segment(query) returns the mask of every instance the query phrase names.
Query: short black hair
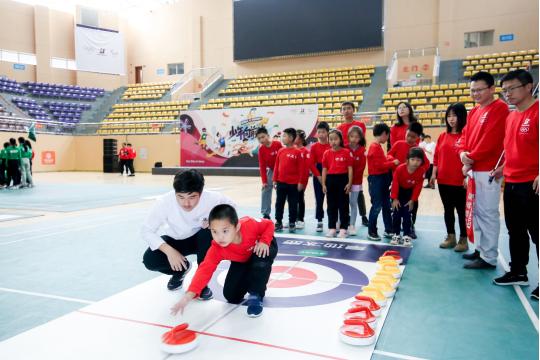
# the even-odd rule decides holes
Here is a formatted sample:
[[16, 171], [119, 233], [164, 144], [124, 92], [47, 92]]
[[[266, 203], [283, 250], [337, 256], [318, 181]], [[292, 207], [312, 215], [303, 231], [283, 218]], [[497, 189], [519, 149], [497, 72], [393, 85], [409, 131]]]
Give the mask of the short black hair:
[[461, 133], [466, 124], [467, 120], [467, 112], [466, 108], [463, 103], [458, 102], [450, 105], [446, 110], [445, 119], [447, 131], [449, 134], [452, 130], [452, 129], [447, 120], [449, 115], [452, 110], [457, 117], [457, 125], [456, 129], [458, 133]]
[[383, 134], [383, 133], [390, 134], [390, 129], [387, 124], [383, 123], [378, 123], [373, 126], [373, 135], [375, 136], [379, 136]]
[[534, 81], [532, 75], [527, 71], [523, 69], [518, 69], [509, 72], [502, 77], [500, 81], [500, 85], [502, 86], [502, 84], [506, 81], [508, 81], [516, 79], [524, 86], [530, 83], [534, 83]]
[[431, 139], [431, 136], [427, 134], [425, 136], [424, 134], [424, 139], [429, 138]]
[[202, 193], [204, 186], [204, 176], [198, 170], [194, 169], [187, 169], [189, 170], [184, 170], [176, 174], [173, 182], [173, 186], [176, 193]]
[[23, 144], [25, 140], [25, 138], [23, 137], [19, 137], [18, 140], [19, 143]]
[[335, 134], [340, 138], [340, 146], [343, 147], [344, 145], [343, 135], [341, 131], [336, 129], [332, 129], [328, 135]]
[[17, 140], [14, 138], [10, 138], [9, 141], [10, 145], [14, 146], [15, 145], [17, 144]]
[[25, 146], [29, 147], [31, 149], [32, 147], [31, 142], [29, 140], [25, 140], [24, 145], [25, 143]]
[[131, 143], [127, 143], [127, 146], [132, 146], [132, 144]]
[[396, 107], [396, 111], [397, 121], [399, 125], [403, 125], [404, 123], [403, 119], [401, 117], [397, 111], [397, 108], [400, 106], [398, 105], [404, 104], [409, 110], [409, 121], [410, 123], [417, 122], [417, 119], [415, 115], [414, 114], [414, 110], [411, 104], [407, 102], [403, 101], [400, 101]]
[[293, 141], [295, 140], [297, 135], [297, 131], [293, 128], [287, 128], [282, 131], [290, 136], [291, 136]]
[[495, 82], [494, 78], [490, 73], [483, 71], [479, 71], [471, 76], [470, 81], [483, 81], [490, 87], [494, 86]]
[[215, 220], [227, 220], [236, 227], [239, 221], [237, 213], [233, 206], [226, 204], [221, 204], [216, 206], [210, 211], [209, 218], [209, 223]]
[[420, 136], [423, 134], [423, 125], [418, 122], [411, 122], [408, 127], [408, 131], [412, 132]]
[[3, 144], [4, 148], [5, 148], [9, 147], [10, 143], [8, 142], [6, 142]]
[[356, 108], [354, 103], [349, 101], [345, 101], [347, 102], [343, 102], [341, 105], [341, 109], [342, 108], [345, 106], [347, 106], [347, 105], [352, 107], [352, 108], [354, 112]]
[[330, 130], [329, 124], [325, 121], [320, 121], [317, 125], [317, 130], [319, 129], [323, 129], [327, 131], [328, 133]]
[[414, 147], [410, 149], [407, 155], [407, 159], [416, 158], [421, 159], [422, 161], [422, 165], [424, 162], [424, 158], [425, 154], [423, 150], [421, 148], [417, 147]]
[[260, 134], [264, 134], [268, 135], [268, 130], [263, 126], [264, 127], [259, 127], [256, 132], [256, 137]]

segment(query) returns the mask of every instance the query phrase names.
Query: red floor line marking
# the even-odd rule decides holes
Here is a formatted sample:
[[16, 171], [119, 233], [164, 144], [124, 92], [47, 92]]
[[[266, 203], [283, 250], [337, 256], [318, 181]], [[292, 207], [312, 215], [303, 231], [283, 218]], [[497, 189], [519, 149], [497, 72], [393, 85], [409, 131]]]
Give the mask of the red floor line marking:
[[[276, 345], [255, 341], [232, 337], [200, 331], [193, 330], [199, 334], [218, 338], [240, 342], [256, 345], [262, 346], [294, 352], [303, 354], [312, 355], [318, 357], [329, 359], [338, 360], [347, 360], [343, 358], [328, 355], [311, 352], [287, 347]], [[126, 318], [103, 314], [95, 313], [82, 310], [77, 310], [76, 312], [88, 315], [112, 319], [141, 324], [164, 328], [171, 329], [174, 327], [172, 326], [132, 319]]]

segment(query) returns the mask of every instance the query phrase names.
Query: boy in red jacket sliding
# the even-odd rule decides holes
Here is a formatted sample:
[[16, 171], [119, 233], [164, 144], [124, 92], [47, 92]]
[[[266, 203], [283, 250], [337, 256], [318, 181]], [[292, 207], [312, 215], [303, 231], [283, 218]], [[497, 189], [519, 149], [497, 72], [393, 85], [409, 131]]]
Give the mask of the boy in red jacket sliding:
[[193, 299], [197, 297], [210, 280], [213, 274], [222, 260], [230, 260], [231, 264], [226, 277], [223, 289], [224, 296], [229, 303], [238, 304], [243, 302], [245, 294], [249, 293], [246, 303], [248, 316], [253, 317], [261, 316], [263, 309], [263, 300], [271, 272], [274, 259], [277, 254], [277, 245], [274, 236], [274, 226], [271, 220], [246, 217], [239, 219], [235, 210], [231, 205], [224, 204], [214, 207], [209, 215], [209, 225], [213, 238], [212, 242], [203, 262], [199, 266], [185, 295], [170, 311], [174, 315], [183, 311], [187, 304]]

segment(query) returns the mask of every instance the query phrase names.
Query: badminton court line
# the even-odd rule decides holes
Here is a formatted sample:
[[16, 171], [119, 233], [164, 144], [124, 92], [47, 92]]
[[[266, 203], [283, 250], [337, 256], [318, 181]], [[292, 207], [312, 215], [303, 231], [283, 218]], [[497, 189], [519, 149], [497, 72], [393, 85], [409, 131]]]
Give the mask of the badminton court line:
[[[512, 285], [519, 299], [531, 321], [537, 332], [539, 331], [539, 320], [527, 299], [520, 285]], [[509, 272], [510, 269], [504, 257], [500, 251], [499, 252], [498, 259], [505, 272]]]
[[[298, 349], [277, 345], [262, 342], [227, 336], [201, 331], [192, 330], [198, 334], [223, 339], [254, 345], [271, 348], [297, 353], [328, 359], [339, 360], [346, 360], [346, 359], [329, 355], [316, 353]], [[76, 310], [76, 312], [87, 315], [105, 318], [146, 325], [170, 329], [174, 328], [172, 326], [149, 322], [126, 318], [92, 312], [81, 310]]]
[[2, 291], [6, 292], [26, 295], [39, 297], [65, 301], [86, 304], [93, 304], [96, 302], [94, 301], [93, 301], [82, 299], [55, 295], [36, 292], [27, 291], [15, 289], [0, 287], [0, 291]]

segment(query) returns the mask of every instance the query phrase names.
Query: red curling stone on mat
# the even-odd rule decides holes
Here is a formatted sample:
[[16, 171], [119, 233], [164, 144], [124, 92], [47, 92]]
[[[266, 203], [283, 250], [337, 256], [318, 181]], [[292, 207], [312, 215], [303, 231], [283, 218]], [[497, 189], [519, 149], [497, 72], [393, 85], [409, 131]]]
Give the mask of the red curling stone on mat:
[[172, 354], [176, 354], [183, 353], [190, 351], [198, 346], [198, 341], [197, 336], [195, 332], [187, 329], [189, 325], [186, 323], [177, 326], [162, 335], [162, 339], [161, 348], [164, 352]]
[[388, 250], [384, 252], [382, 256], [390, 256], [394, 258], [398, 264], [402, 264], [403, 259], [402, 258], [399, 251], [393, 250]]
[[356, 346], [366, 346], [370, 345], [374, 343], [376, 339], [376, 334], [374, 330], [370, 327], [368, 323], [362, 320], [345, 320], [343, 326], [341, 327], [339, 332], [340, 340], [348, 344]]
[[377, 324], [377, 317], [370, 311], [368, 307], [364, 306], [360, 306], [358, 307], [353, 307], [348, 310], [344, 315], [344, 320], [360, 320], [364, 321], [369, 324], [371, 328], [375, 328]]

